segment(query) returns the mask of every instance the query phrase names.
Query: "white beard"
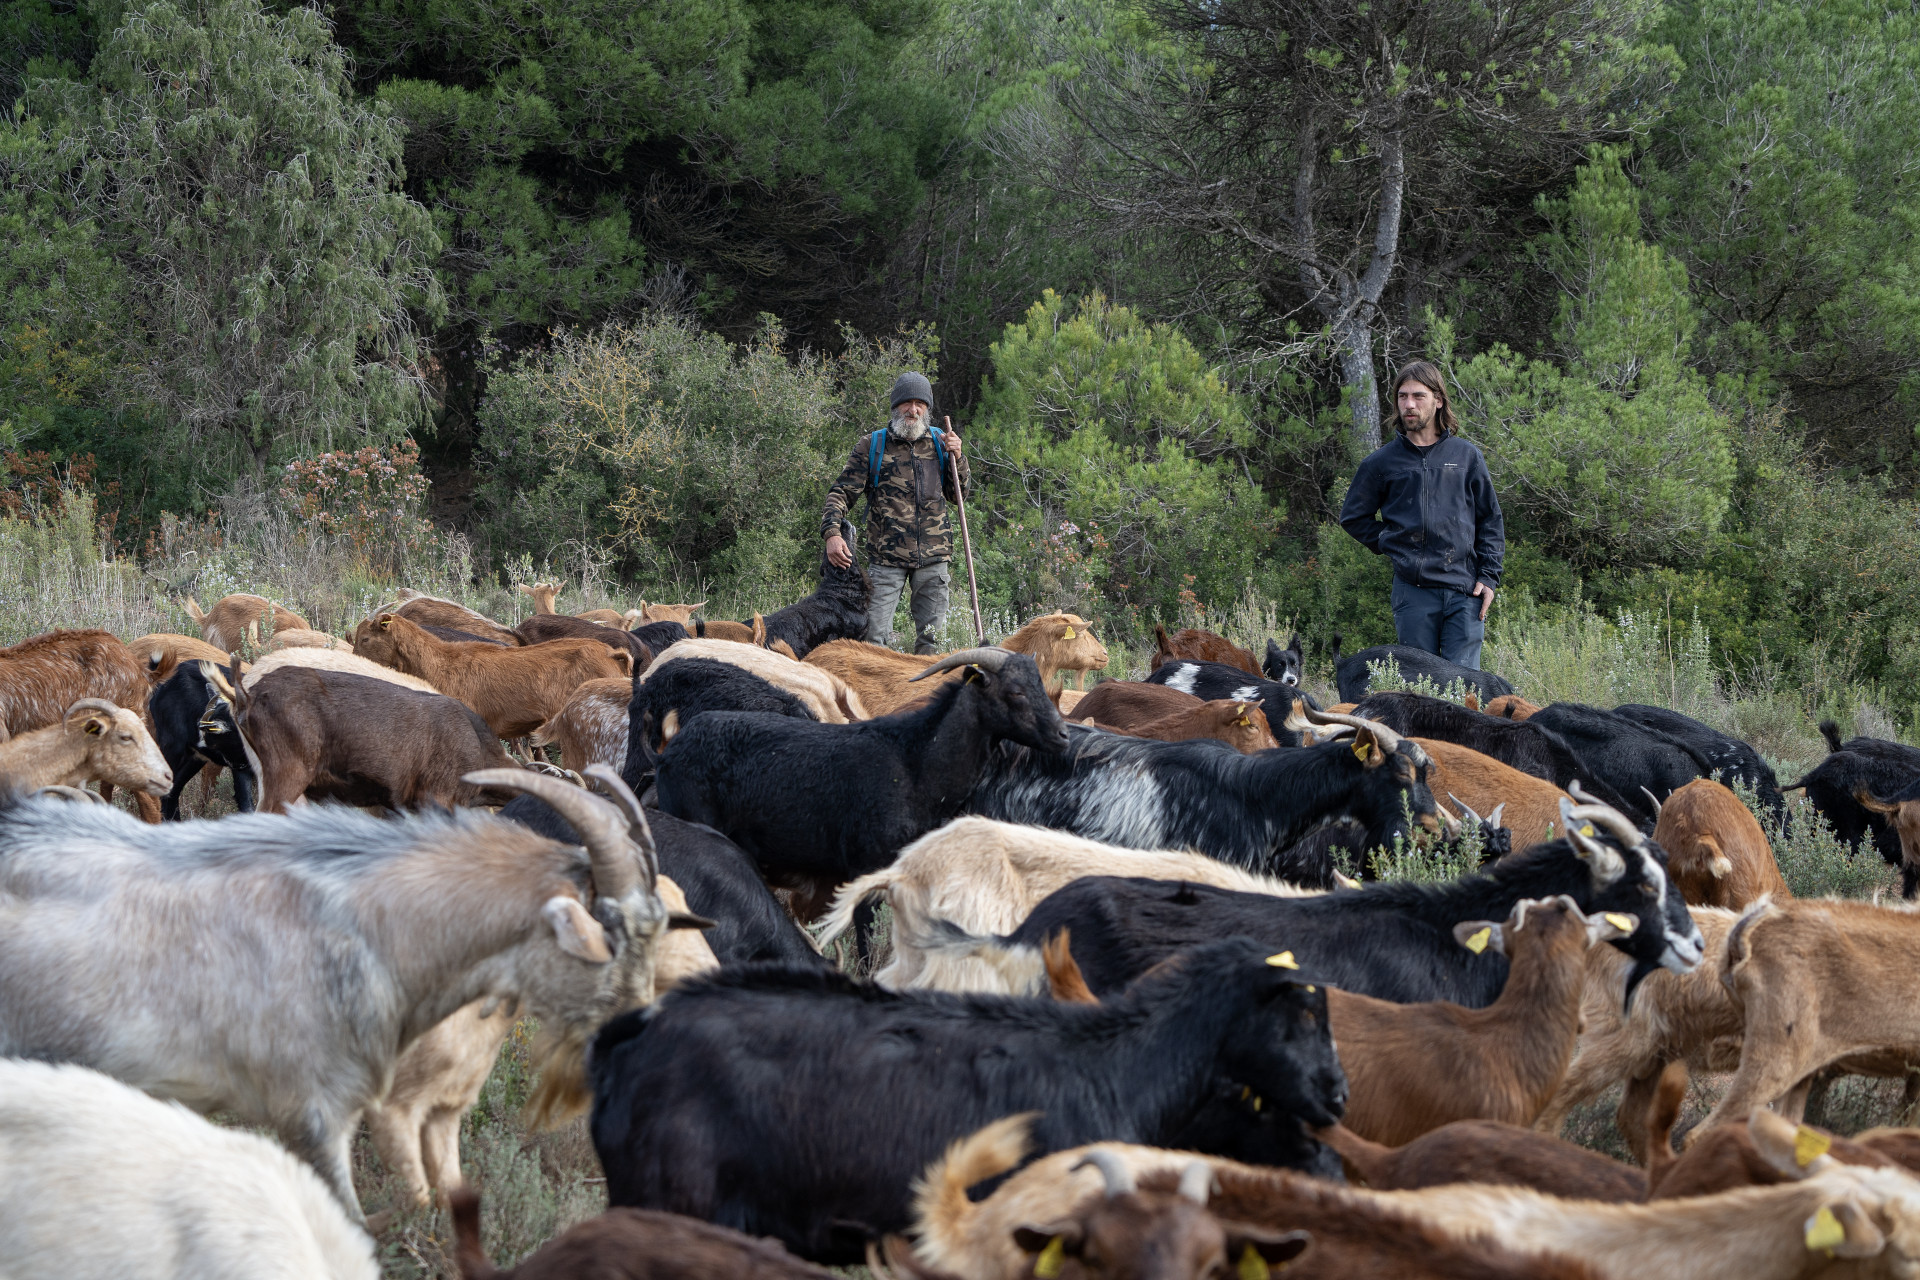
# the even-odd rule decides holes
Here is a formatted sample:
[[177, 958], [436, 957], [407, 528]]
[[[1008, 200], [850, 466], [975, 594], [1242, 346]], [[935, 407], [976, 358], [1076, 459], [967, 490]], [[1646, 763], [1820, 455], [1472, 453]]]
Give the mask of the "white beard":
[[916, 441], [925, 438], [929, 433], [929, 420], [924, 418], [908, 421], [902, 414], [896, 413], [890, 418], [888, 429], [891, 436], [895, 439], [908, 442]]

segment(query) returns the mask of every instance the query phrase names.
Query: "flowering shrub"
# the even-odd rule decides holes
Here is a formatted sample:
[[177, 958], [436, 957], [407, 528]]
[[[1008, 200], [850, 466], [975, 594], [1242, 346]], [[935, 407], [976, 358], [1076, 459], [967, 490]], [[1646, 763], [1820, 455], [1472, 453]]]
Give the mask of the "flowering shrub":
[[409, 438], [390, 448], [369, 446], [353, 451], [329, 452], [287, 463], [279, 491], [291, 515], [316, 533], [341, 541], [367, 567], [398, 573], [412, 556], [438, 550], [441, 535], [420, 512], [429, 490], [429, 479], [418, 471], [419, 447]]

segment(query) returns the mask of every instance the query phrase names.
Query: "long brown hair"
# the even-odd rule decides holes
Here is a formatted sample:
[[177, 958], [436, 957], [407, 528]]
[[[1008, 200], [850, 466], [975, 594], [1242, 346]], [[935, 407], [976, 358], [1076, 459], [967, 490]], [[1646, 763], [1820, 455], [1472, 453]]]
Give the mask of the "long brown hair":
[[1397, 392], [1408, 381], [1414, 381], [1426, 387], [1437, 397], [1439, 404], [1434, 421], [1443, 436], [1455, 434], [1458, 428], [1446, 389], [1444, 377], [1438, 366], [1428, 360], [1415, 360], [1405, 365], [1396, 373], [1392, 385], [1396, 398], [1395, 425], [1403, 435], [1406, 429], [1397, 409]]

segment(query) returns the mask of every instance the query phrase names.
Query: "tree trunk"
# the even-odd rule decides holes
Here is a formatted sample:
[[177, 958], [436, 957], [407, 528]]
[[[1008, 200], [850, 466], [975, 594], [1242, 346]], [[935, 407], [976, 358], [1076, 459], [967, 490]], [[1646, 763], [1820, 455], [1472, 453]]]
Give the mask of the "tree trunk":
[[1374, 308], [1364, 305], [1334, 332], [1339, 352], [1343, 383], [1349, 394], [1354, 444], [1363, 456], [1381, 445], [1381, 417], [1371, 326]]

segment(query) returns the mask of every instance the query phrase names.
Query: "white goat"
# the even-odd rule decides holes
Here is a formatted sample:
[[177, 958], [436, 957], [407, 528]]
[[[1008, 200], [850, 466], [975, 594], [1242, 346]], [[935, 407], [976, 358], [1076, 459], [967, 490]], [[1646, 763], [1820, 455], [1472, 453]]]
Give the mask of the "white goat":
[[868, 897], [884, 893], [893, 908], [893, 958], [874, 977], [890, 989], [924, 988], [951, 991], [1004, 991], [1005, 977], [982, 956], [963, 956], [950, 948], [928, 948], [931, 918], [942, 920], [969, 934], [989, 936], [1010, 934], [1044, 898], [1075, 879], [1101, 875], [1189, 881], [1232, 890], [1286, 896], [1307, 896], [1317, 893], [1195, 853], [1121, 848], [1055, 830], [964, 815], [909, 844], [889, 867], [851, 881], [839, 889], [819, 933], [823, 946], [850, 926], [856, 907]]
[[164, 797], [173, 786], [173, 772], [136, 713], [99, 698], [84, 698], [69, 706], [61, 723], [26, 732], [0, 745], [0, 779], [20, 790], [33, 790], [48, 786], [82, 787], [89, 781]]
[[11, 1060], [0, 1064], [0, 1272], [12, 1280], [377, 1280], [371, 1239], [353, 1224], [316, 1174], [267, 1137], [217, 1127], [175, 1104], [159, 1101], [86, 1068]]
[[474, 812], [381, 818], [333, 807], [148, 828], [109, 808], [30, 798], [0, 810], [0, 1054], [91, 1065], [157, 1095], [273, 1128], [292, 1152], [311, 1162], [356, 1217], [348, 1148], [362, 1110], [387, 1093], [396, 1060], [409, 1044], [466, 1004], [489, 998], [519, 1001], [542, 1022], [544, 1075], [534, 1104], [549, 1109], [585, 1101], [581, 1066], [587, 1040], [609, 1016], [652, 1000], [657, 945], [675, 921], [654, 890], [658, 864], [638, 804], [613, 775], [598, 770], [627, 812], [559, 780], [511, 768], [470, 773], [469, 782], [538, 794], [580, 832], [586, 849], [543, 838], [517, 824]]
[[870, 717], [858, 694], [837, 675], [818, 666], [806, 664], [768, 649], [723, 640], [694, 638], [676, 642], [664, 650], [641, 677], [642, 683], [667, 663], [678, 658], [704, 657], [739, 667], [798, 697], [821, 723], [843, 724]]

